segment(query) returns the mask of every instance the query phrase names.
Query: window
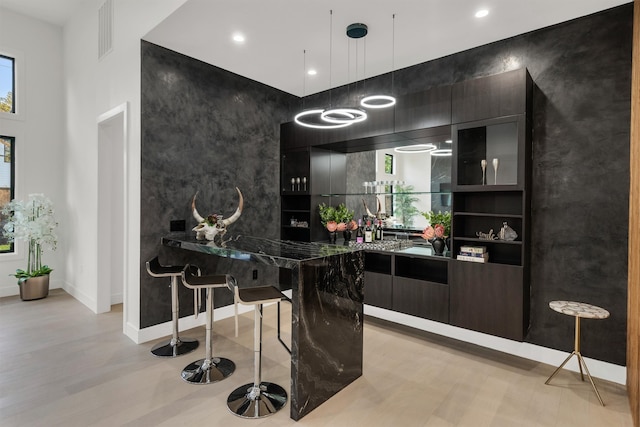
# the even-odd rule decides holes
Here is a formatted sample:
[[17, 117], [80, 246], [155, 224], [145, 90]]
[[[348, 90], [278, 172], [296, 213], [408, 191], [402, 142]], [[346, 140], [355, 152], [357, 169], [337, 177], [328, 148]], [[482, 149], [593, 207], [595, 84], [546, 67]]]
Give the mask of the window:
[[384, 160], [385, 164], [385, 173], [388, 174], [393, 174], [393, 155], [391, 154], [385, 154]]
[[[14, 189], [15, 161], [14, 157], [15, 149], [14, 145], [15, 141], [15, 137], [3, 136], [0, 135], [0, 148], [2, 156], [0, 158], [4, 160], [0, 162], [0, 207], [3, 206], [14, 198]], [[2, 235], [2, 229], [7, 219], [0, 213], [0, 253], [6, 253], [15, 251], [13, 243], [8, 242], [6, 238]]]
[[15, 113], [15, 62], [14, 58], [2, 55], [0, 55], [0, 111], [11, 113]]

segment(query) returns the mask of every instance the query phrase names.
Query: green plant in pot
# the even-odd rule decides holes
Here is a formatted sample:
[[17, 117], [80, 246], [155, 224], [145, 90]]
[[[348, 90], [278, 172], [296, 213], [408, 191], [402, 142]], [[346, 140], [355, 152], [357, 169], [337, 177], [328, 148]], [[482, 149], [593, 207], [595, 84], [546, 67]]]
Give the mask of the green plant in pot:
[[2, 213], [8, 219], [4, 227], [4, 235], [9, 241], [22, 240], [26, 242], [28, 247], [27, 270], [17, 269], [14, 275], [18, 280], [21, 299], [28, 300], [44, 298], [48, 295], [49, 285], [49, 275], [53, 270], [46, 265], [42, 265], [42, 254], [44, 250], [55, 250], [57, 242], [55, 231], [57, 224], [55, 220], [53, 205], [49, 199], [41, 194], [29, 194], [27, 201], [13, 200], [5, 205], [2, 209]]
[[423, 238], [429, 240], [437, 253], [441, 254], [444, 249], [444, 245], [441, 246], [439, 240], [446, 242], [446, 246], [451, 250], [450, 235], [451, 237], [451, 212], [447, 211], [445, 212], [439, 211], [440, 212], [429, 211], [420, 213], [428, 220], [430, 225], [423, 231]]

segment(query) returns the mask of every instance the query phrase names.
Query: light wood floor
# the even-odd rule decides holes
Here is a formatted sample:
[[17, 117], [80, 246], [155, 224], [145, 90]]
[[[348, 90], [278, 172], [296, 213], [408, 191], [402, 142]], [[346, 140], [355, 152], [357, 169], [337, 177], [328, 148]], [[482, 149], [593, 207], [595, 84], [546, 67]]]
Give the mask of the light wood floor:
[[[601, 407], [588, 382], [581, 382], [578, 374], [562, 371], [549, 386], [543, 384], [554, 367], [443, 338], [394, 326], [372, 319], [365, 319], [364, 375], [298, 423], [289, 419], [289, 408], [263, 420], [248, 420], [237, 418], [226, 410], [226, 397], [234, 389], [252, 378], [252, 342], [253, 318], [251, 314], [241, 315], [239, 338], [234, 338], [233, 319], [218, 320], [214, 326], [215, 353], [232, 359], [237, 364], [237, 371], [225, 381], [205, 386], [191, 385], [181, 380], [179, 373], [188, 363], [203, 356], [204, 327], [186, 331], [182, 335], [201, 339], [201, 345], [195, 352], [173, 359], [154, 358], [148, 351], [154, 343], [136, 345], [123, 335], [121, 306], [114, 306], [112, 313], [96, 315], [61, 290], [53, 290], [47, 299], [22, 303], [18, 297], [0, 298], [0, 426], [288, 426], [489, 426], [632, 426], [625, 387], [601, 380], [595, 381], [607, 406]], [[265, 308], [263, 363], [263, 379], [289, 388], [289, 356], [275, 339], [275, 310], [273, 306]]]

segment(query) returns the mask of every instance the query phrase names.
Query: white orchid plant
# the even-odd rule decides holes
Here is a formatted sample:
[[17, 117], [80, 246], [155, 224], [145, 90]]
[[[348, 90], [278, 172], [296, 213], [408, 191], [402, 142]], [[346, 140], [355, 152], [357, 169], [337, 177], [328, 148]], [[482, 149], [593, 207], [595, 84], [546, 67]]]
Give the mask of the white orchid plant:
[[51, 201], [42, 194], [29, 194], [27, 201], [13, 200], [5, 205], [0, 212], [8, 218], [3, 233], [10, 243], [18, 239], [23, 240], [28, 243], [28, 257], [26, 270], [18, 269], [15, 275], [21, 282], [32, 277], [42, 276], [50, 273], [52, 269], [46, 265], [42, 265], [42, 253], [44, 249], [56, 250], [57, 240], [55, 230], [57, 223], [55, 219], [53, 205]]

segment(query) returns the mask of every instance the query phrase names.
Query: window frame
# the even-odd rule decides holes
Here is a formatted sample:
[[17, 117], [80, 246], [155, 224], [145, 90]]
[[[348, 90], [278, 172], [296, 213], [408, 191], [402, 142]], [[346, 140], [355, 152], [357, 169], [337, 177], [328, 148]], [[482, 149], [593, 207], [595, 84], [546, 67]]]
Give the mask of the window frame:
[[24, 72], [25, 66], [24, 55], [19, 51], [4, 48], [0, 45], [0, 55], [14, 60], [13, 66], [13, 108], [14, 112], [8, 112], [0, 111], [0, 119], [6, 119], [23, 121], [25, 120], [26, 112], [24, 101], [24, 90], [22, 90], [25, 76]]
[[[0, 139], [10, 140], [11, 163], [10, 170], [10, 194], [9, 201], [15, 199], [16, 189], [16, 155], [15, 157], [16, 149], [16, 136], [2, 135], [0, 134]], [[5, 256], [8, 254], [12, 255], [17, 253], [16, 242], [11, 242], [9, 250], [0, 250], [0, 256]], [[0, 228], [0, 234], [2, 231]]]

